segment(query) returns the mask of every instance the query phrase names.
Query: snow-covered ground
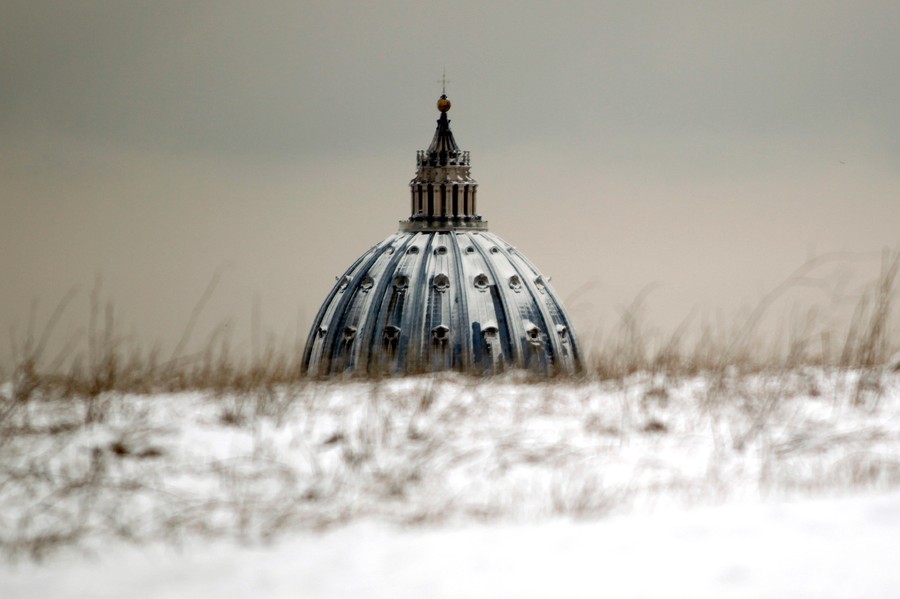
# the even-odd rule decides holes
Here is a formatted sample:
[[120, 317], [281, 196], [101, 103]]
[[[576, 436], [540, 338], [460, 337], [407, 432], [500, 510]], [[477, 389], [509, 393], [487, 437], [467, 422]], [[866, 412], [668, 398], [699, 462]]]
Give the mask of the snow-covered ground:
[[3, 398], [0, 446], [0, 597], [203, 597], [756, 596], [897, 596], [900, 582], [893, 546], [900, 529], [900, 374], [799, 370], [762, 376], [727, 375], [674, 380], [641, 374], [624, 381], [535, 384], [513, 379], [486, 382], [454, 377], [427, 377], [371, 383], [312, 384], [242, 395], [202, 393], [145, 396], [105, 395], [91, 401], [44, 397], [17, 406]]
[[359, 523], [328, 532], [297, 535], [263, 547], [244, 547], [229, 543], [189, 543], [180, 547], [115, 548], [94, 559], [70, 558], [43, 565], [27, 564], [5, 569], [0, 578], [0, 596], [5, 598], [122, 599], [213, 597], [217, 599], [264, 598], [533, 597], [896, 597], [900, 591], [900, 570], [897, 566], [897, 540], [900, 536], [900, 492], [886, 495], [759, 505], [735, 505], [689, 510], [663, 510], [652, 515], [618, 516], [591, 522], [557, 519], [537, 524], [474, 525], [399, 530], [377, 524]]

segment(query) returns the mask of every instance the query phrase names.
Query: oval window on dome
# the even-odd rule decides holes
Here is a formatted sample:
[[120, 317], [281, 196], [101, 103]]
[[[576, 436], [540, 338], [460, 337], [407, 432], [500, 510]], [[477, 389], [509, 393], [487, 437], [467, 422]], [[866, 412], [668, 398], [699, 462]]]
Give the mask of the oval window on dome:
[[568, 330], [566, 326], [561, 324], [556, 326], [561, 342], [567, 343], [569, 338]]
[[499, 333], [499, 329], [497, 325], [494, 321], [488, 321], [483, 324], [481, 330], [484, 342], [489, 350], [496, 341]]
[[539, 328], [533, 322], [525, 321], [524, 326], [526, 335], [528, 339], [531, 343], [536, 345], [541, 343], [541, 332]]
[[398, 339], [400, 332], [400, 328], [394, 325], [387, 325], [384, 330], [384, 340], [387, 342], [392, 342]]
[[517, 275], [512, 275], [509, 279], [509, 287], [517, 293], [521, 291], [522, 283], [520, 277]]
[[535, 285], [541, 294], [542, 293], [546, 293], [546, 286], [542, 276], [537, 276], [534, 281]]
[[414, 255], [419, 253], [419, 248], [416, 246], [411, 246], [407, 251], [408, 254], [410, 254]]
[[443, 292], [447, 290], [450, 286], [450, 282], [449, 277], [445, 274], [442, 273], [435, 276], [433, 280], [433, 287], [439, 292]]
[[449, 328], [442, 324], [432, 329], [432, 336], [434, 341], [439, 342], [443, 342], [447, 340], [449, 336]]
[[496, 254], [500, 252], [500, 249], [496, 246], [494, 246], [490, 248], [490, 253], [495, 254]]
[[342, 292], [346, 289], [350, 282], [350, 277], [346, 275], [339, 279], [338, 288], [340, 292]]
[[323, 338], [327, 333], [327, 327], [323, 325], [324, 326], [319, 326], [317, 332], [319, 338]]
[[489, 285], [489, 279], [483, 272], [475, 277], [473, 283], [476, 289], [481, 291], [485, 291]]
[[447, 250], [446, 246], [437, 246], [434, 251], [435, 255], [446, 255], [448, 250]]
[[347, 325], [343, 331], [343, 335], [345, 340], [349, 341], [355, 338], [357, 332], [357, 328], [351, 325]]
[[476, 251], [475, 250], [473, 246], [467, 246], [465, 249], [465, 253], [468, 254], [472, 254]]
[[366, 275], [360, 284], [360, 288], [363, 293], [368, 293], [374, 285], [374, 281], [370, 275]]
[[409, 280], [407, 276], [402, 274], [394, 275], [393, 282], [393, 286], [395, 290], [401, 292], [407, 289], [409, 284]]

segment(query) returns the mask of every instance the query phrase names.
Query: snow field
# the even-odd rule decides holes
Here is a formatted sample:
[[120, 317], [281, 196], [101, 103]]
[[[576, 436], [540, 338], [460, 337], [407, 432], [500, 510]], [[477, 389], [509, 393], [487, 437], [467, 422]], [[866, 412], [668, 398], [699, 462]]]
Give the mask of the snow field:
[[85, 402], [70, 398], [38, 398], [8, 412], [0, 445], [0, 541], [8, 562], [0, 571], [0, 596], [77, 596], [89, 587], [91, 596], [197, 596], [567, 596], [675, 596], [734, 595], [880, 596], [898, 587], [889, 545], [900, 530], [900, 447], [900, 375], [800, 369], [766, 375], [674, 379], [641, 374], [620, 382], [531, 383], [513, 378], [488, 382], [444, 375], [369, 383], [308, 384], [245, 395], [198, 393], [142, 396], [111, 394], [98, 398], [101, 418], [87, 423]]

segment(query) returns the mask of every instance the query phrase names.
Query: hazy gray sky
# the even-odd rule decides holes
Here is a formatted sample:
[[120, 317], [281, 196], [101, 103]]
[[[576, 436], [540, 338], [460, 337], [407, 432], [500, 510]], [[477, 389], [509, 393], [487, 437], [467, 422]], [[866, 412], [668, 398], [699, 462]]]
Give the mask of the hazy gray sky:
[[70, 311], [72, 319], [86, 324], [88, 296], [98, 274], [126, 333], [171, 344], [217, 269], [223, 278], [199, 325], [206, 332], [225, 318], [234, 318], [237, 338], [247, 337], [255, 304], [265, 330], [290, 337], [305, 330], [336, 276], [408, 215], [408, 182], [415, 172], [415, 150], [426, 148], [434, 130], [441, 69], [446, 66], [455, 138], [472, 155], [473, 174], [480, 184], [480, 211], [495, 232], [517, 247], [553, 279], [583, 337], [613, 324], [614, 313], [646, 284], [660, 283], [650, 300], [653, 320], [670, 327], [696, 307], [703, 311], [747, 305], [813, 253], [841, 250], [866, 253], [900, 245], [900, 2], [887, 1], [585, 2], [130, 2], [3, 0], [0, 17], [0, 326], [23, 328], [33, 299], [39, 299], [38, 322], [45, 322], [55, 303], [74, 285], [82, 290]]

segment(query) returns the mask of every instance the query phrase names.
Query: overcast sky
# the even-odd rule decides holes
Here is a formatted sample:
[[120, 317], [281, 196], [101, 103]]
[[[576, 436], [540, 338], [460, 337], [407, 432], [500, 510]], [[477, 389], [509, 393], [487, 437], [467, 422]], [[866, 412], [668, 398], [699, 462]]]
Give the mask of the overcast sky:
[[650, 318], [666, 329], [696, 310], [703, 314], [750, 304], [811, 255], [840, 250], [869, 256], [900, 241], [900, 2], [887, 1], [621, 2], [226, 2], [0, 1], [0, 323], [22, 332], [34, 299], [40, 324], [70, 288], [81, 290], [69, 310], [72, 321], [87, 324], [88, 298], [97, 276], [116, 307], [122, 332], [172, 345], [216, 271], [222, 279], [198, 325], [199, 337], [230, 317], [237, 338], [247, 338], [255, 310], [264, 330], [283, 338], [302, 337], [335, 279], [364, 251], [390, 234], [408, 213], [408, 183], [415, 171], [415, 151], [427, 147], [434, 130], [442, 69], [446, 67], [455, 139], [472, 155], [473, 175], [480, 183], [479, 210], [495, 232], [525, 253], [548, 276], [563, 297], [583, 338], [614, 325], [615, 311], [651, 283]]

